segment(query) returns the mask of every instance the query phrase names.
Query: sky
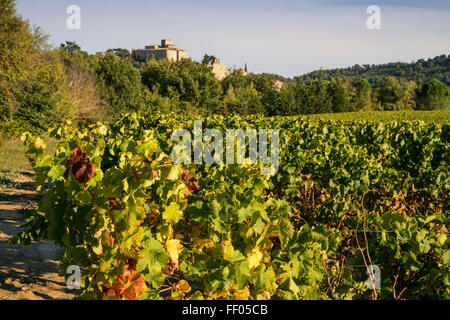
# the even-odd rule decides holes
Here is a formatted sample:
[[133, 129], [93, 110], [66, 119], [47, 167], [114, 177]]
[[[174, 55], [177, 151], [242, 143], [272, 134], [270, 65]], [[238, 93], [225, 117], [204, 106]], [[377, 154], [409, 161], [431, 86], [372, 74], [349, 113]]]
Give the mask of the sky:
[[[50, 41], [55, 47], [66, 41], [75, 41], [86, 51], [93, 53], [111, 48], [142, 48], [146, 45], [159, 44], [161, 39], [172, 39], [177, 46], [188, 51], [190, 59], [200, 61], [205, 53], [218, 57], [229, 68], [241, 68], [247, 63], [249, 72], [279, 74], [286, 77], [291, 77], [320, 69], [346, 67], [358, 64], [375, 64], [393, 62], [410, 62], [450, 53], [450, 0], [394, 0], [390, 1], [372, 0], [317, 0], [313, 1], [293, 0], [228, 0], [224, 1], [202, 0], [57, 0], [16, 0], [18, 12], [32, 24], [42, 27], [50, 36]], [[69, 30], [65, 24], [69, 16], [66, 12], [69, 5], [77, 5], [81, 10], [81, 30]], [[381, 14], [381, 30], [368, 30], [366, 23], [369, 16], [366, 9], [371, 5], [379, 5]]]

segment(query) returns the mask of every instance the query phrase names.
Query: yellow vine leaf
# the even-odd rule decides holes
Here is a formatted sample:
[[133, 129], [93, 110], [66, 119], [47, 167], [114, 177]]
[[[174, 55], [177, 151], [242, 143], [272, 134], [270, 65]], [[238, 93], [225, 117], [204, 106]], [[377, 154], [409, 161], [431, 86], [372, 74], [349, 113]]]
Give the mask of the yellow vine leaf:
[[178, 263], [179, 255], [183, 249], [183, 247], [179, 240], [175, 239], [171, 239], [166, 241], [166, 248], [169, 254], [169, 255], [173, 268], [176, 269], [178, 268]]

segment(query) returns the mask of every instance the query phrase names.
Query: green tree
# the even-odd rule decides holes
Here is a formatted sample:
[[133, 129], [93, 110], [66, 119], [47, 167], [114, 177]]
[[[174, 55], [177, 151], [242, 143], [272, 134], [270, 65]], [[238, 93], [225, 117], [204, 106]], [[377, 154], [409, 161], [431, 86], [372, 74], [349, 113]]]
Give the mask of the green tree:
[[282, 115], [292, 115], [296, 104], [296, 97], [295, 93], [294, 86], [290, 84], [287, 84], [282, 87], [279, 93], [277, 101], [275, 108], [269, 111], [269, 116]]
[[118, 48], [114, 49], [109, 49], [105, 52], [110, 53], [116, 54], [119, 57], [125, 60], [131, 61], [131, 53], [129, 50], [122, 48]]
[[[234, 70], [230, 75], [221, 81], [222, 87], [227, 94], [225, 97], [225, 103], [229, 112], [234, 112], [243, 115], [256, 114], [260, 114], [264, 113], [264, 107], [261, 99], [261, 95], [255, 87], [251, 77], [245, 76], [242, 70]], [[228, 95], [232, 90], [234, 99], [230, 99]]]
[[329, 94], [331, 98], [332, 102], [332, 110], [334, 113], [341, 112], [346, 112], [353, 111], [350, 102], [350, 94], [347, 89], [342, 79], [338, 74], [337, 78], [332, 80], [328, 88]]
[[425, 110], [443, 109], [449, 106], [449, 91], [447, 85], [437, 79], [433, 79], [425, 83], [419, 91], [418, 89], [418, 109]]
[[415, 107], [415, 92], [416, 84], [413, 82], [399, 81], [398, 77], [386, 77], [383, 81], [381, 86], [378, 92], [378, 100], [384, 110], [392, 110], [411, 109]]
[[4, 121], [12, 119], [13, 113], [18, 106], [16, 96], [21, 83], [31, 78], [35, 68], [35, 62], [39, 55], [39, 47], [42, 43], [34, 41], [33, 31], [27, 22], [22, 19], [17, 13], [14, 0], [0, 0], [0, 94], [0, 120]]
[[99, 60], [95, 68], [95, 72], [102, 86], [103, 97], [111, 107], [113, 112], [117, 115], [125, 112], [141, 110], [145, 105], [145, 95], [141, 81], [141, 75], [138, 69], [135, 68], [130, 61], [122, 59], [116, 55], [111, 53], [105, 53]]
[[35, 132], [46, 130], [50, 126], [57, 123], [64, 118], [69, 119], [73, 118], [74, 114], [73, 104], [70, 98], [70, 93], [64, 67], [60, 60], [57, 52], [51, 51], [41, 55], [41, 61], [33, 79], [29, 81], [19, 89], [17, 96], [17, 100], [19, 104], [18, 110], [14, 115], [15, 120], [21, 122], [21, 129], [24, 129]]
[[71, 53], [77, 53], [82, 52], [81, 48], [76, 42], [66, 41], [66, 42], [61, 44], [60, 47], [66, 51], [66, 52]]
[[257, 75], [253, 74], [248, 75], [248, 79], [254, 83], [254, 86], [260, 95], [261, 99], [261, 104], [265, 114], [272, 115], [276, 114], [276, 111], [279, 107], [279, 98], [280, 94], [275, 84], [276, 80], [274, 75], [270, 74], [259, 74]]
[[0, 102], [0, 119], [3, 123], [2, 127], [11, 133], [18, 133], [25, 128], [31, 131], [38, 131], [46, 128], [63, 117], [70, 117], [72, 108], [68, 99], [68, 88], [63, 66], [59, 55], [52, 50], [47, 42], [48, 36], [38, 28], [31, 28], [28, 22], [23, 20], [21, 16], [17, 14], [14, 1], [10, 0], [0, 0], [0, 91], [1, 95]]
[[214, 55], [209, 55], [205, 53], [205, 54], [202, 60], [202, 64], [205, 65], [212, 64], [216, 58]]
[[330, 82], [321, 79], [321, 78], [313, 80], [307, 83], [305, 83], [297, 77], [295, 86], [294, 84], [295, 96], [295, 105], [293, 109], [291, 114], [308, 114], [331, 113], [332, 109], [333, 102], [329, 90], [329, 86]]
[[60, 52], [61, 58], [65, 66], [70, 69], [74, 69], [94, 75], [95, 73], [95, 66], [98, 62], [98, 56], [91, 55], [87, 52], [82, 50], [80, 46], [76, 43], [67, 41], [60, 45]]
[[356, 110], [371, 110], [372, 108], [372, 88], [370, 84], [367, 80], [363, 78], [364, 79], [360, 79], [355, 82], [356, 93], [353, 102]]
[[214, 77], [211, 71], [207, 66], [189, 59], [184, 59], [178, 62], [169, 61], [165, 59], [157, 61], [151, 58], [142, 68], [142, 82], [150, 91], [158, 94], [163, 97], [167, 97], [172, 101], [178, 101], [178, 109], [188, 106], [198, 111], [198, 113], [207, 115], [216, 112], [220, 112], [222, 93], [222, 88], [219, 82]]

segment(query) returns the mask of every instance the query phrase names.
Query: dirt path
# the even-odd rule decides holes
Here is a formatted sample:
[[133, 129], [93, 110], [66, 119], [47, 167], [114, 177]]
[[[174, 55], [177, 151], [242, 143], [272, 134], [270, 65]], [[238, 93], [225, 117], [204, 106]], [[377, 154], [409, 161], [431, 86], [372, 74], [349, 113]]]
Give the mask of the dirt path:
[[29, 246], [16, 246], [8, 245], [7, 241], [21, 231], [20, 226], [23, 220], [23, 215], [18, 211], [27, 206], [35, 206], [37, 195], [33, 190], [33, 178], [30, 174], [25, 173], [5, 187], [0, 188], [0, 300], [14, 300], [29, 299], [36, 300], [59, 299], [73, 299], [73, 294], [66, 287], [64, 278], [58, 275], [58, 267], [61, 250], [52, 243], [47, 241], [36, 242]]

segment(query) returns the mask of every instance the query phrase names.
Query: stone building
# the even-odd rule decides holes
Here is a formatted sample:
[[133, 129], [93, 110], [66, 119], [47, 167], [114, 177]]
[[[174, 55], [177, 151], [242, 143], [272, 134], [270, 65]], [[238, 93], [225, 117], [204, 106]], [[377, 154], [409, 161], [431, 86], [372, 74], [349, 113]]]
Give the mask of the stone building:
[[145, 49], [132, 49], [132, 56], [134, 60], [141, 61], [145, 61], [149, 60], [153, 55], [156, 60], [167, 59], [167, 60], [177, 62], [183, 59], [188, 58], [188, 51], [178, 48], [174, 45], [172, 40], [168, 39], [161, 40], [161, 45], [153, 45], [145, 46]]
[[221, 80], [225, 78], [225, 77], [229, 75], [229, 71], [226, 68], [225, 64], [221, 64], [220, 59], [216, 58], [213, 62], [212, 64], [208, 64], [208, 68], [209, 67], [216, 78], [216, 79]]

